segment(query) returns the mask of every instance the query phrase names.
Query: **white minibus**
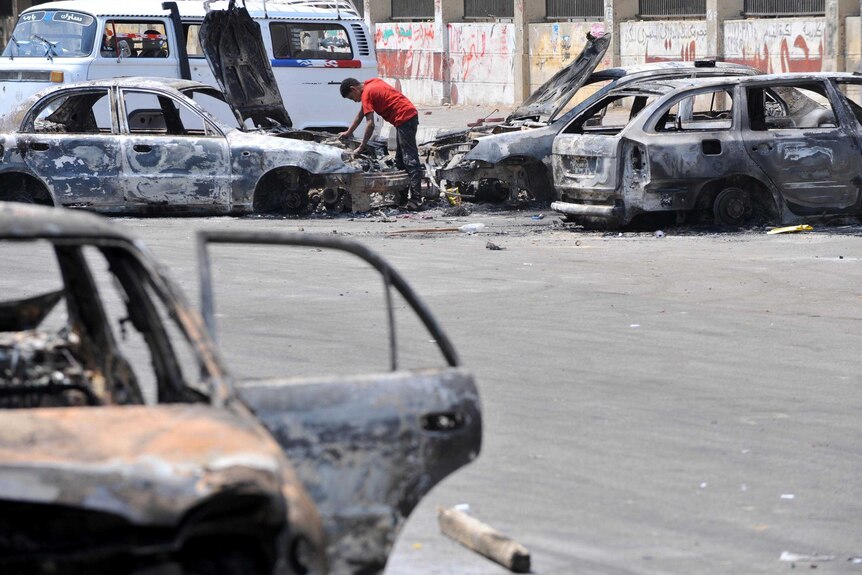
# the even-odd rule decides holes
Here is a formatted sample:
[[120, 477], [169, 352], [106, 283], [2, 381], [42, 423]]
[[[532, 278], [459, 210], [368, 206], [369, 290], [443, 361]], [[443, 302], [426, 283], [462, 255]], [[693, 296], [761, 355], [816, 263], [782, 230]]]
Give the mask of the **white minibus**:
[[[106, 0], [66, 0], [37, 5], [22, 12], [0, 60], [0, 114], [6, 113], [11, 106], [52, 83], [66, 83], [90, 79], [126, 76], [180, 77], [196, 80], [218, 87], [198, 40], [198, 33], [207, 9], [227, 9], [228, 2], [138, 0], [129, 3]], [[250, 0], [244, 3], [251, 17], [260, 25], [263, 41], [286, 108], [296, 128], [336, 131], [345, 129], [356, 116], [356, 104], [339, 96], [339, 84], [345, 77], [355, 77], [361, 81], [377, 76], [376, 54], [367, 27], [350, 0]]]

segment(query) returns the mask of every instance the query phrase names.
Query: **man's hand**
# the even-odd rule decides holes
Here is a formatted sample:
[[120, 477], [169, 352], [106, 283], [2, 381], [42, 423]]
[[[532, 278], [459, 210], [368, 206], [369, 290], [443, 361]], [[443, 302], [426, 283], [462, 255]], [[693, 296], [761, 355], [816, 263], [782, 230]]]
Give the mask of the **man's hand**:
[[365, 152], [367, 148], [365, 145], [362, 145], [358, 147], [353, 151], [354, 156], [355, 155], [359, 155]]
[[348, 131], [345, 131], [338, 134], [338, 138], [341, 139], [346, 139], [352, 137], [352, 132]]

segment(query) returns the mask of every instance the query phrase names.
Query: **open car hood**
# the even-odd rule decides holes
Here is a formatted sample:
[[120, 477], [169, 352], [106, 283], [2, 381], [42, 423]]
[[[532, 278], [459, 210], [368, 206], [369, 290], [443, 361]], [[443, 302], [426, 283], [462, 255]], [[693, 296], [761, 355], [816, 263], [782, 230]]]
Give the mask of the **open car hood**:
[[558, 72], [529, 96], [507, 119], [509, 121], [533, 117], [544, 117], [551, 121], [582, 86], [598, 65], [610, 45], [611, 35], [607, 34], [597, 37], [588, 32], [586, 44], [577, 58], [568, 66]]
[[246, 8], [238, 8], [232, 0], [226, 10], [209, 10], [204, 18], [199, 35], [201, 47], [219, 86], [241, 123], [250, 118], [255, 125], [264, 128], [279, 126], [292, 127], [292, 122], [285, 108], [265, 50], [259, 25], [251, 18]]

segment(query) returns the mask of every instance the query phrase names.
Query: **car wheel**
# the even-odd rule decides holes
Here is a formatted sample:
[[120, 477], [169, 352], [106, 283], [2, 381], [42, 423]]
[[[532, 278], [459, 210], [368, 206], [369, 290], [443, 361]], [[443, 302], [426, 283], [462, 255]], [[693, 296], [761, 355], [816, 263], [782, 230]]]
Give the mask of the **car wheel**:
[[308, 209], [309, 201], [309, 187], [307, 179], [304, 174], [292, 171], [281, 173], [279, 179], [281, 202], [281, 212], [292, 215], [305, 213]]
[[749, 219], [752, 213], [752, 208], [750, 195], [744, 190], [738, 187], [729, 187], [722, 190], [717, 194], [713, 203], [713, 211], [715, 223], [720, 225], [729, 226], [737, 226]]

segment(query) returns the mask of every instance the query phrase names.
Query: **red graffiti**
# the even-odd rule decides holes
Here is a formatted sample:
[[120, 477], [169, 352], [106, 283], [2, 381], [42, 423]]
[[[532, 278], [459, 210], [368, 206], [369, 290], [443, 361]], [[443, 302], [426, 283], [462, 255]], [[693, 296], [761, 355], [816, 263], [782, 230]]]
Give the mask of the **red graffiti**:
[[444, 59], [440, 53], [418, 52], [399, 50], [377, 50], [379, 76], [388, 78], [405, 79], [431, 79], [435, 81], [444, 81]]
[[[696, 42], [692, 39], [688, 45], [683, 45], [680, 51], [679, 57], [667, 56], [651, 56], [648, 51], [648, 47], [645, 56], [645, 62], [649, 63], [677, 61], [693, 61], [697, 58], [696, 53]], [[671, 52], [673, 49], [673, 45], [672, 40], [665, 40], [665, 48], [666, 52]]]
[[729, 58], [728, 61], [749, 65], [768, 73], [809, 72], [822, 72], [823, 56], [823, 42], [819, 44], [817, 57], [812, 56], [806, 40], [802, 35], [797, 35], [793, 43], [794, 48], [802, 51], [802, 56], [792, 56], [790, 50], [787, 38], [783, 38], [779, 44], [779, 62], [780, 70], [776, 70], [769, 52], [768, 44], [764, 43], [762, 51], [749, 56], [743, 48], [742, 58]]

